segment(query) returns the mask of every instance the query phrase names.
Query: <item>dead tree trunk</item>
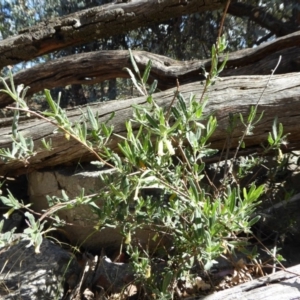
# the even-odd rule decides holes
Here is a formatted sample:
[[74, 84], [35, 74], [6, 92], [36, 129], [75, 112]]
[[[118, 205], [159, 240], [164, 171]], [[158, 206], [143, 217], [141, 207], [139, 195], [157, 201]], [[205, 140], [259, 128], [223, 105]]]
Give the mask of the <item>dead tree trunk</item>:
[[[261, 143], [265, 142], [268, 134], [271, 130], [272, 123], [275, 117], [283, 124], [285, 133], [290, 133], [289, 138], [288, 150], [300, 148], [300, 132], [298, 126], [300, 122], [300, 90], [299, 79], [300, 73], [291, 73], [283, 75], [276, 75], [269, 80], [269, 76], [250, 76], [228, 77], [216, 82], [209, 93], [209, 100], [205, 111], [206, 115], [214, 113], [218, 121], [218, 127], [210, 142], [212, 148], [222, 149], [227, 138], [226, 131], [229, 114], [241, 113], [244, 117], [248, 114], [250, 106], [254, 106], [259, 100], [258, 109], [258, 114], [264, 111], [264, 118], [256, 125], [253, 135], [247, 136], [245, 141], [247, 148], [244, 153], [252, 153], [261, 151]], [[5, 163], [0, 160], [0, 175], [8, 174], [12, 175], [24, 173], [36, 169], [74, 162], [93, 159], [91, 155], [84, 147], [73, 140], [67, 141], [63, 135], [53, 133], [55, 127], [44, 121], [33, 119], [23, 119], [19, 128], [23, 135], [32, 137], [36, 145], [36, 155], [30, 158], [27, 166], [22, 162], [15, 162]], [[115, 134], [124, 135], [125, 131], [124, 122], [132, 117], [132, 104], [146, 105], [146, 97], [140, 97], [131, 100], [113, 101], [106, 103], [99, 103], [91, 106], [94, 112], [98, 112], [100, 121], [105, 122], [110, 116], [115, 111], [115, 117], [109, 122], [115, 126]], [[0, 119], [1, 130], [0, 135], [0, 148], [6, 148], [11, 146], [10, 136], [12, 119]], [[169, 106], [174, 94], [174, 88], [165, 92], [157, 93], [154, 97], [159, 105], [163, 107]], [[203, 87], [198, 82], [181, 86], [181, 92], [187, 99], [192, 92], [200, 97]], [[230, 148], [235, 149], [245, 127], [240, 124], [234, 133], [230, 141]], [[82, 109], [76, 108], [68, 111], [69, 118], [73, 121], [78, 121], [82, 113]], [[49, 152], [41, 147], [41, 138], [52, 139], [54, 149]], [[118, 139], [114, 137], [108, 145], [112, 148], [117, 148]]]
[[136, 0], [123, 3], [112, 3], [74, 13], [63, 17], [41, 22], [37, 25], [21, 30], [18, 35], [1, 41], [0, 46], [0, 69], [8, 65], [13, 65], [23, 61], [27, 61], [39, 56], [71, 46], [79, 45], [91, 41], [123, 33], [140, 27], [170, 19], [170, 18], [193, 13], [220, 9], [223, 5], [225, 1], [217, 0], [191, 0], [187, 1], [169, 0], [164, 0], [160, 1], [154, 0]]
[[[82, 84], [89, 85], [101, 82], [105, 80], [128, 77], [128, 73], [122, 69], [125, 67], [131, 68], [131, 65], [128, 51], [119, 50], [115, 51], [101, 51], [72, 55], [32, 67], [32, 68], [17, 73], [14, 77], [15, 85], [22, 84], [30, 87], [27, 95], [29, 96], [46, 88], [49, 89], [56, 87], [64, 87], [71, 84]], [[225, 70], [221, 74], [222, 77], [244, 75], [266, 75], [271, 73], [271, 71], [276, 65], [280, 55], [282, 59], [276, 71], [276, 74], [281, 74], [300, 71], [300, 47], [291, 47], [296, 44], [299, 39], [300, 42], [300, 31], [294, 33], [258, 47], [251, 49], [246, 49], [232, 53], [229, 55]], [[158, 79], [158, 89], [165, 90], [176, 85], [176, 79], [179, 79], [180, 84], [184, 84], [204, 80], [203, 69], [209, 70], [211, 63], [210, 59], [201, 61], [177, 61], [167, 57], [143, 51], [134, 51], [134, 56], [139, 66], [140, 70], [144, 69], [148, 61], [151, 60], [153, 65], [150, 76], [150, 80]], [[13, 102], [7, 94], [0, 93], [0, 109]]]

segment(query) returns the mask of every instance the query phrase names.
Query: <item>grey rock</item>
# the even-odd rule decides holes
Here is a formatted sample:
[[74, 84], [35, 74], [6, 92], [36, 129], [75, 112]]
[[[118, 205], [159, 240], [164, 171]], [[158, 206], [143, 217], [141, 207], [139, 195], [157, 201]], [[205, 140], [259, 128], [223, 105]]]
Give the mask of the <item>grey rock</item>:
[[49, 240], [44, 239], [40, 249], [40, 253], [36, 254], [33, 246], [27, 247], [29, 241], [23, 241], [0, 250], [0, 284], [1, 282], [0, 295], [0, 299], [11, 300], [19, 299], [26, 300], [57, 299], [62, 299], [66, 290], [74, 288], [80, 276], [80, 267], [74, 256]]
[[[70, 199], [75, 199], [84, 187], [86, 194], [97, 193], [106, 185], [101, 179], [100, 174], [117, 176], [115, 169], [108, 169], [100, 170], [92, 166], [85, 166], [85, 170], [74, 170], [74, 168], [58, 168], [46, 171], [37, 171], [33, 172], [28, 175], [28, 194], [34, 210], [40, 212], [49, 208], [46, 196], [53, 196], [62, 197], [62, 191], [63, 189]], [[120, 232], [120, 228], [104, 228], [96, 231], [95, 226], [99, 220], [98, 216], [92, 212], [90, 206], [86, 205], [78, 205], [71, 209], [63, 209], [57, 212], [58, 216], [63, 220], [72, 225], [64, 225], [63, 230], [70, 244], [82, 247], [95, 253], [99, 253], [102, 248], [113, 248], [118, 249], [123, 241], [123, 237]], [[134, 238], [141, 245], [150, 249], [156, 249], [158, 242], [154, 241], [155, 232], [148, 228], [141, 228], [136, 231]], [[162, 192], [160, 188], [146, 188], [142, 196], [151, 196], [155, 202], [161, 198]], [[103, 199], [99, 199], [94, 202], [100, 208], [103, 204]]]

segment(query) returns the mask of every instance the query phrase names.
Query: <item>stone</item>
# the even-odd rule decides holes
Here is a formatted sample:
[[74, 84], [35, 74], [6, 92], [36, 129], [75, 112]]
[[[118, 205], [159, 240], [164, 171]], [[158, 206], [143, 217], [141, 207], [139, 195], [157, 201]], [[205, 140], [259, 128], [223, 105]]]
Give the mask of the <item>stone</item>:
[[[16, 299], [29, 300], [52, 299], [61, 299], [67, 291], [74, 288], [81, 274], [81, 269], [77, 261], [73, 255], [47, 239], [44, 238], [40, 249], [40, 253], [36, 254], [33, 246], [28, 247], [29, 241], [22, 241], [0, 249], [0, 280], [1, 284], [0, 293], [0, 298], [4, 300], [12, 300]], [[14, 241], [17, 241], [18, 236], [17, 234]]]
[[[95, 193], [105, 186], [99, 175], [101, 174], [114, 174], [115, 170], [113, 169], [100, 170], [91, 165], [85, 165], [83, 169], [79, 168], [74, 170], [74, 167], [51, 169], [53, 170], [36, 171], [28, 174], [28, 192], [30, 200], [33, 204], [32, 208], [36, 211], [41, 212], [49, 208], [46, 196], [53, 196], [62, 197], [62, 190], [64, 190], [70, 200], [78, 197], [83, 187], [86, 195]], [[57, 212], [58, 216], [68, 223], [62, 229], [71, 245], [82, 247], [88, 251], [99, 254], [102, 248], [119, 249], [123, 241], [123, 237], [120, 232], [120, 228], [103, 228], [99, 231], [94, 228], [98, 220], [98, 216], [92, 212], [90, 206], [86, 205], [78, 205], [71, 209], [64, 209]], [[133, 238], [137, 244], [150, 249], [156, 249], [159, 239], [153, 240], [155, 233], [148, 228], [136, 229], [136, 233]], [[145, 188], [141, 193], [143, 197], [150, 195], [155, 202], [160, 195], [161, 188]], [[103, 204], [103, 200], [100, 199], [94, 202], [99, 208]]]

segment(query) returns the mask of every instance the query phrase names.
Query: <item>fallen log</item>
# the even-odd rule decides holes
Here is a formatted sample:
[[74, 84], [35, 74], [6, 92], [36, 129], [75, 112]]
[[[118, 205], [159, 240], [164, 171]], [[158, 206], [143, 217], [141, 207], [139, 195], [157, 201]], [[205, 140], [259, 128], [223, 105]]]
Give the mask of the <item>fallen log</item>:
[[[108, 51], [99, 51], [72, 55], [37, 65], [29, 69], [23, 70], [14, 75], [14, 79], [15, 85], [23, 84], [31, 87], [26, 94], [29, 96], [45, 89], [50, 89], [56, 87], [64, 87], [71, 84], [79, 84], [90, 85], [102, 82], [106, 80], [118, 78], [129, 78], [128, 72], [122, 68], [132, 68], [128, 50], [110, 50]], [[288, 47], [292, 41], [300, 37], [300, 31], [297, 32], [262, 45], [256, 48], [240, 50], [229, 54], [225, 69], [222, 73], [222, 77], [245, 75], [268, 75], [276, 65], [280, 55], [282, 59], [276, 71], [276, 74], [281, 74], [300, 71], [300, 47]], [[178, 61], [164, 56], [143, 51], [133, 51], [134, 56], [140, 70], [144, 70], [149, 60], [153, 61], [150, 76], [150, 80], [158, 79], [158, 89], [164, 90], [174, 87], [177, 78], [181, 85], [198, 81], [204, 80], [203, 70], [210, 70], [211, 66], [211, 60]], [[2, 93], [0, 96], [0, 107], [4, 107], [13, 101], [7, 94]], [[0, 88], [4, 85], [0, 84]], [[222, 62], [223, 58], [219, 60]]]
[[137, 1], [117, 1], [80, 11], [64, 16], [40, 22], [37, 25], [22, 29], [18, 35], [10, 37], [0, 42], [0, 68], [9, 65], [14, 65], [23, 61], [27, 61], [39, 56], [65, 48], [69, 46], [74, 46], [106, 37], [112, 36], [133, 30], [156, 22], [159, 23], [170, 18], [193, 13], [219, 9], [224, 5], [224, 1], [218, 0], [208, 0], [204, 1], [196, 0], [185, 1], [171, 0], [158, 1], [154, 0], [139, 0]]
[[[274, 118], [278, 116], [278, 122], [283, 124], [285, 133], [289, 133], [287, 150], [300, 149], [300, 133], [298, 124], [300, 123], [300, 89], [299, 80], [300, 72], [273, 76], [269, 82], [269, 76], [244, 76], [223, 78], [217, 81], [208, 94], [209, 99], [205, 109], [205, 115], [215, 114], [218, 122], [218, 128], [210, 140], [211, 148], [222, 149], [227, 137], [226, 130], [228, 123], [229, 114], [240, 113], [246, 117], [249, 112], [250, 106], [254, 106], [258, 101], [258, 115], [264, 110], [264, 115], [262, 119], [256, 126], [252, 135], [246, 137], [245, 142], [247, 147], [244, 152], [250, 154], [261, 150], [261, 143], [266, 141], [267, 136], [271, 129]], [[44, 120], [32, 119], [24, 117], [18, 129], [25, 137], [31, 136], [35, 143], [36, 155], [31, 157], [26, 161], [17, 161], [5, 162], [0, 159], [0, 175], [13, 175], [31, 172], [33, 170], [69, 163], [93, 159], [88, 150], [74, 140], [67, 141], [62, 134], [53, 133], [55, 127]], [[108, 123], [114, 125], [114, 132], [119, 135], [125, 135], [125, 121], [132, 117], [132, 104], [147, 105], [145, 96], [133, 99], [113, 101], [91, 105], [93, 112], [98, 112], [100, 122], [106, 122], [114, 111], [115, 117]], [[0, 119], [0, 148], [11, 148], [11, 118]], [[187, 100], [192, 92], [199, 99], [204, 87], [199, 83], [192, 83], [180, 87], [180, 91]], [[174, 88], [154, 95], [158, 105], [162, 107], [168, 107], [173, 99]], [[240, 124], [233, 134], [230, 140], [230, 149], [235, 149], [245, 127]], [[84, 107], [68, 110], [67, 114], [72, 122], [78, 121], [84, 111]], [[41, 142], [41, 138], [52, 139], [53, 150], [47, 151], [43, 148]], [[109, 143], [110, 148], [116, 149], [119, 141], [115, 136]]]
[[222, 291], [220, 291], [208, 296], [192, 297], [186, 298], [186, 300], [198, 300], [202, 299], [209, 300], [215, 300], [250, 299], [262, 300], [269, 299], [275, 300], [300, 299], [300, 265], [297, 265], [282, 271], [272, 274], [244, 283], [232, 288]]

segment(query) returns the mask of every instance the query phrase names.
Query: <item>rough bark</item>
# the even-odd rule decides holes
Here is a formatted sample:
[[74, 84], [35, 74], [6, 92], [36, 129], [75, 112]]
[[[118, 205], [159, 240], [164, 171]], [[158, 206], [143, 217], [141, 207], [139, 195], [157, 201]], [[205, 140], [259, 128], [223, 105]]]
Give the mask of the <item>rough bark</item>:
[[[247, 148], [245, 153], [261, 152], [261, 143], [265, 142], [275, 117], [278, 116], [278, 121], [283, 123], [285, 133], [290, 133], [288, 138], [289, 142], [287, 150], [295, 149], [300, 147], [300, 133], [296, 124], [300, 123], [300, 90], [299, 79], [300, 73], [293, 73], [273, 76], [268, 85], [269, 76], [244, 76], [223, 78], [214, 85], [209, 93], [209, 100], [205, 110], [206, 115], [214, 113], [218, 121], [218, 128], [210, 141], [213, 148], [222, 149], [226, 139], [226, 129], [229, 114], [240, 113], [247, 115], [251, 105], [255, 105], [259, 99], [258, 113], [264, 111], [264, 117], [255, 127], [253, 135], [246, 137], [245, 141]], [[32, 137], [36, 144], [37, 154], [28, 160], [29, 164], [26, 168], [23, 162], [11, 162], [7, 164], [0, 160], [0, 174], [18, 174], [29, 172], [33, 169], [43, 168], [92, 158], [90, 153], [82, 146], [73, 140], [67, 141], [62, 134], [53, 134], [54, 127], [47, 122], [35, 119], [31, 120], [21, 121], [20, 130], [23, 135]], [[109, 123], [113, 123], [117, 134], [124, 135], [125, 131], [124, 122], [132, 117], [132, 104], [146, 105], [145, 96], [129, 100], [113, 101], [106, 103], [99, 103], [91, 106], [94, 112], [98, 112], [100, 121], [105, 122], [110, 116], [115, 111], [115, 118]], [[1, 119], [0, 124], [2, 128], [0, 135], [0, 148], [6, 148], [11, 146], [10, 133], [11, 135], [10, 119]], [[183, 95], [188, 99], [190, 93], [195, 93], [199, 99], [204, 86], [198, 83], [186, 84], [180, 88]], [[159, 106], [168, 107], [174, 95], [174, 89], [154, 95]], [[230, 140], [229, 148], [234, 149], [245, 128], [240, 124]], [[43, 137], [47, 139], [51, 138], [54, 149], [49, 152], [42, 149], [40, 141]], [[82, 113], [83, 108], [76, 108], [67, 112], [72, 121], [78, 121]], [[114, 138], [108, 146], [116, 149], [118, 140]]]
[[[30, 87], [27, 94], [31, 95], [46, 88], [63, 87], [72, 84], [94, 84], [108, 79], [128, 77], [128, 73], [122, 69], [125, 67], [131, 68], [128, 51], [101, 51], [79, 54], [65, 57], [36, 66], [20, 72], [14, 76], [15, 85], [22, 84]], [[281, 74], [300, 71], [300, 47], [293, 47], [300, 38], [300, 31], [297, 32], [255, 48], [238, 51], [230, 54], [226, 65], [226, 69], [222, 72], [222, 77], [228, 76], [245, 75], [265, 75], [270, 74], [272, 70], [276, 65], [281, 54], [282, 59], [276, 73]], [[140, 68], [142, 71], [150, 58], [153, 63], [150, 79], [158, 79], [159, 88], [162, 90], [175, 86], [177, 77], [182, 84], [203, 80], [202, 67], [209, 71], [211, 60], [195, 61], [177, 61], [167, 57], [142, 51], [134, 51], [134, 56]], [[13, 100], [6, 94], [0, 93], [0, 108], [10, 104]]]
[[20, 62], [29, 60], [42, 55], [71, 46], [79, 45], [88, 42], [101, 38], [119, 34], [144, 26], [158, 22], [161, 22], [170, 18], [193, 13], [219, 9], [223, 6], [224, 1], [220, 0], [151, 0], [134, 0], [124, 3], [112, 3], [84, 10], [59, 18], [42, 22], [37, 25], [21, 30], [18, 35], [1, 41], [0, 46], [0, 68], [9, 65], [14, 65]]

